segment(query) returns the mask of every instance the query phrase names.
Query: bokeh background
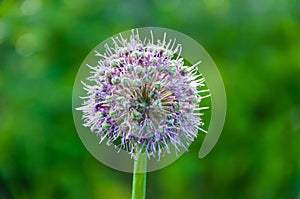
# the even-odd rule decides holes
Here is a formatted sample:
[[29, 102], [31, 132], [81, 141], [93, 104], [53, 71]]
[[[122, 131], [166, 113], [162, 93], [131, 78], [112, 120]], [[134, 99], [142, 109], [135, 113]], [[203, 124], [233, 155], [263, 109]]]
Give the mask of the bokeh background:
[[204, 135], [200, 134], [198, 140], [192, 144], [191, 150], [173, 164], [163, 169], [148, 174], [147, 185], [147, 198], [152, 199], [240, 199], [300, 199], [300, 4], [298, 0], [168, 0], [164, 1], [130, 0], [125, 1], [111, 0], [90, 1], [78, 0], [27, 0], [23, 1], [7, 0], [0, 2], [0, 199], [7, 199], [80, 199], [84, 198], [99, 199], [127, 199], [131, 197], [131, 174], [123, 173], [106, 167], [91, 156], [84, 147], [78, 136], [73, 123], [71, 102], [72, 88], [76, 73], [86, 55], [99, 43], [112, 35], [135, 27], [154, 26], [169, 28], [185, 33], [201, 43], [215, 60], [223, 77], [227, 93], [228, 106], [227, 117], [224, 130], [217, 145], [209, 155], [202, 160], [197, 157]]

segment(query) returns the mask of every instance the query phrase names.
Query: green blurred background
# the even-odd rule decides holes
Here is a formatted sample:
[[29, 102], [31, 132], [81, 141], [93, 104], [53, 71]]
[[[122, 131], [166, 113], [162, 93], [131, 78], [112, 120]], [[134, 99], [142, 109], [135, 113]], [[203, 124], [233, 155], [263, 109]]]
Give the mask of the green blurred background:
[[18, 1], [9, 0], [0, 2], [0, 199], [48, 199], [52, 198], [73, 199], [89, 198], [94, 199], [129, 199], [131, 194], [131, 174], [123, 173], [106, 167], [91, 156], [84, 147], [78, 136], [73, 123], [71, 101], [72, 88], [76, 73], [86, 55], [99, 43], [112, 35], [135, 27], [154, 26], [169, 28], [185, 33], [203, 45], [215, 61], [223, 77], [227, 92], [228, 108], [225, 127], [218, 143], [212, 152], [205, 159], [198, 159], [197, 154], [204, 136], [200, 134], [199, 139], [191, 145], [191, 150], [170, 166], [148, 174], [147, 185], [147, 198], [152, 199], [240, 199], [300, 199], [300, 4], [298, 0], [170, 0], [162, 1], [130, 0], [126, 1], [108, 0], [97, 1], [71, 0], [32, 0]]

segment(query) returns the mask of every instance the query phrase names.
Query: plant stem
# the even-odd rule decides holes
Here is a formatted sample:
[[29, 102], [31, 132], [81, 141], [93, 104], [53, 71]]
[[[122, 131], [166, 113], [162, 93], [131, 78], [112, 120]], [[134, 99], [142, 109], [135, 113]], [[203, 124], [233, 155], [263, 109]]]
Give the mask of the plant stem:
[[134, 171], [133, 175], [132, 194], [132, 199], [145, 199], [146, 193], [146, 178], [147, 160], [147, 156], [144, 154], [137, 154], [137, 156], [135, 160], [134, 161]]

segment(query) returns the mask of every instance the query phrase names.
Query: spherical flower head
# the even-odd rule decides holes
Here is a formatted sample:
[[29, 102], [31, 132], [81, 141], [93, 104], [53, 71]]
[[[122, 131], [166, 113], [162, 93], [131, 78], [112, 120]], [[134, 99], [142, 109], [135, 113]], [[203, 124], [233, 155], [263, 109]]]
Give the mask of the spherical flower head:
[[202, 110], [208, 108], [199, 106], [202, 99], [210, 95], [201, 96], [201, 92], [209, 92], [201, 89], [205, 87], [205, 79], [198, 72], [197, 66], [200, 62], [192, 66], [187, 66], [184, 61], [180, 56], [182, 48], [181, 44], [176, 44], [176, 39], [167, 41], [165, 33], [163, 40], [154, 42], [152, 31], [150, 40], [141, 40], [137, 31], [133, 30], [129, 41], [125, 40], [121, 35], [112, 39], [114, 46], [105, 45], [106, 52], [102, 54], [96, 51], [96, 56], [100, 57], [97, 66], [88, 66], [91, 70], [91, 74], [88, 78], [91, 84], [82, 82], [87, 93], [87, 96], [83, 97], [84, 101], [82, 106], [76, 109], [83, 112], [83, 116], [84, 126], [89, 128], [100, 137], [100, 143], [106, 140], [106, 145], [113, 145], [120, 150], [125, 150], [133, 156], [138, 153], [145, 153], [150, 157], [160, 157], [166, 153], [170, 153], [170, 147], [174, 147], [176, 153], [183, 149], [187, 150], [187, 146], [196, 138], [199, 131], [207, 132], [202, 128], [204, 124], [201, 117], [203, 115]]

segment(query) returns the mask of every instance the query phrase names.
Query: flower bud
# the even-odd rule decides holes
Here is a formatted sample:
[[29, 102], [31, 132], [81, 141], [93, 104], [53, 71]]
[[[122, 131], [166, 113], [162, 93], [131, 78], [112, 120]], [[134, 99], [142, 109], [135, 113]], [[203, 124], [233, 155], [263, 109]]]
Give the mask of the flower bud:
[[153, 102], [152, 107], [152, 108], [156, 109], [160, 109], [161, 107], [161, 101], [159, 100], [157, 100]]
[[161, 90], [163, 86], [162, 85], [160, 82], [156, 82], [155, 81], [154, 86], [159, 92]]
[[150, 98], [153, 99], [157, 99], [159, 95], [157, 91], [151, 91], [150, 94]]
[[105, 121], [102, 123], [102, 128], [106, 130], [110, 128], [111, 126], [111, 124], [110, 124]]
[[136, 74], [139, 75], [143, 73], [144, 73], [145, 69], [141, 66], [136, 66], [134, 69]]
[[156, 71], [156, 67], [154, 66], [150, 66], [148, 69], [148, 73], [151, 74], [155, 73]]
[[131, 72], [133, 70], [133, 66], [132, 65], [128, 65], [125, 67], [126, 71]]
[[175, 102], [173, 105], [173, 107], [175, 111], [179, 111], [180, 110], [180, 106], [178, 102]]
[[145, 75], [143, 79], [144, 82], [149, 83], [153, 80], [152, 79], [150, 76], [146, 75]]
[[164, 135], [164, 134], [168, 133], [167, 132], [165, 127], [164, 127], [160, 129], [159, 133]]
[[133, 81], [133, 86], [136, 87], [141, 87], [142, 86], [142, 82], [138, 79], [134, 80]]
[[116, 61], [115, 59], [111, 61], [110, 65], [112, 68], [118, 66], [119, 63], [117, 59]]
[[106, 100], [105, 100], [107, 104], [108, 102], [108, 104], [112, 102], [112, 97], [110, 96], [106, 96]]
[[95, 116], [98, 118], [103, 118], [104, 115], [103, 114], [101, 111], [97, 111], [99, 112], [96, 112]]
[[172, 65], [170, 65], [167, 67], [167, 71], [172, 74], [174, 75], [176, 72], [176, 66]]
[[108, 71], [105, 71], [105, 76], [110, 77], [111, 75], [110, 71], [106, 70]]
[[120, 83], [120, 78], [116, 76], [117, 77], [113, 77], [111, 80], [112, 84], [114, 85]]
[[130, 85], [130, 79], [126, 77], [123, 78], [121, 84], [122, 82], [122, 86], [127, 87], [131, 86]]
[[131, 113], [132, 118], [136, 120], [140, 120], [142, 117], [141, 113], [136, 110], [133, 110]]
[[117, 111], [113, 110], [110, 110], [109, 114], [111, 118], [115, 118], [117, 115]]

